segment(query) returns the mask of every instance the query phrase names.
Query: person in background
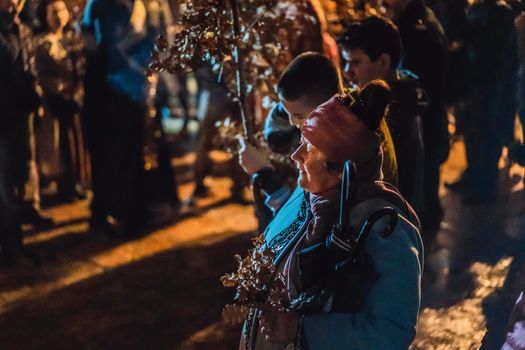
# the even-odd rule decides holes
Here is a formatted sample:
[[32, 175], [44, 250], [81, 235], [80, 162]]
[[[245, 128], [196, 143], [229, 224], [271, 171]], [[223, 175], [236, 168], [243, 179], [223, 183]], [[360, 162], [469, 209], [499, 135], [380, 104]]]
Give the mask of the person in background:
[[517, 52], [519, 61], [518, 82], [518, 105], [519, 109], [518, 110], [520, 119], [525, 126], [525, 11], [517, 15], [514, 22], [516, 30], [517, 40]]
[[464, 204], [475, 204], [494, 200], [497, 196], [498, 184], [498, 165], [503, 146], [507, 146], [514, 141], [514, 123], [517, 106], [516, 94], [517, 88], [518, 63], [516, 29], [514, 25], [514, 15], [510, 6], [504, 1], [486, 0], [477, 3], [469, 8], [467, 15], [469, 27], [466, 43], [469, 54], [470, 75], [468, 93], [462, 115], [465, 146], [468, 166], [460, 179], [456, 182], [448, 185], [449, 189], [462, 192]]
[[23, 2], [23, 6], [21, 11], [19, 15], [21, 22], [28, 26], [30, 29], [34, 30], [39, 25], [39, 21], [36, 14], [36, 6], [38, 2], [34, 0], [24, 0], [24, 1], [20, 1], [21, 4]]
[[[81, 40], [73, 30], [68, 29], [70, 18], [69, 11], [64, 1], [58, 0], [45, 0], [40, 2], [37, 11], [37, 16], [41, 24], [40, 33], [36, 38], [36, 50], [35, 59], [39, 85], [43, 92], [43, 100], [46, 113], [43, 123], [50, 127], [42, 127], [42, 136], [38, 141], [49, 141], [46, 145], [39, 143], [39, 152], [48, 154], [48, 159], [40, 159], [41, 163], [52, 163], [54, 159], [59, 159], [58, 181], [58, 196], [62, 201], [69, 202], [79, 199], [85, 199], [86, 196], [82, 188], [82, 179], [81, 174], [85, 174], [87, 162], [79, 113], [82, 100], [81, 69]], [[58, 141], [54, 138], [58, 135]]]
[[[226, 88], [222, 83], [218, 83], [215, 74], [206, 69], [202, 69], [197, 72], [197, 77], [199, 85], [199, 104], [205, 107], [199, 109], [198, 118], [200, 122], [196, 148], [195, 146], [196, 158], [193, 167], [194, 172], [193, 179], [195, 183], [194, 189], [190, 197], [186, 201], [187, 204], [194, 205], [197, 198], [205, 197], [209, 195], [209, 189], [204, 180], [211, 173], [213, 166], [209, 153], [214, 147], [214, 139], [217, 134], [217, 130], [216, 123], [228, 117], [235, 121], [241, 121], [240, 112], [237, 104], [233, 102]], [[231, 160], [228, 165], [228, 174], [232, 180], [232, 184], [230, 188], [230, 199], [236, 202], [245, 203], [243, 192], [249, 181], [242, 172], [235, 160]]]
[[449, 150], [449, 141], [447, 112], [445, 104], [445, 90], [447, 66], [447, 41], [442, 26], [431, 9], [427, 7], [424, 0], [383, 0], [382, 4], [386, 11], [386, 15], [396, 24], [399, 30], [403, 47], [400, 67], [411, 71], [419, 77], [421, 86], [427, 93], [429, 102], [426, 112], [422, 115], [424, 143], [424, 207], [420, 214], [423, 229], [434, 230], [438, 229], [443, 218], [444, 214], [439, 198], [440, 165], [447, 159]]
[[422, 209], [424, 153], [421, 115], [426, 106], [425, 94], [420, 87], [417, 77], [409, 71], [398, 69], [402, 51], [401, 39], [396, 26], [389, 20], [375, 16], [371, 16], [347, 27], [339, 41], [344, 65], [344, 74], [349, 81], [358, 85], [362, 86], [376, 79], [385, 80], [391, 88], [392, 96], [385, 118], [393, 139], [398, 169], [398, 190], [419, 213]]
[[[525, 125], [525, 13], [521, 13], [515, 17], [515, 25], [517, 37], [517, 44], [519, 64], [518, 79], [517, 78], [518, 87], [517, 92], [518, 114], [522, 125]], [[509, 148], [509, 158], [523, 166], [525, 163], [525, 147], [522, 142], [515, 141]]]
[[37, 108], [39, 104], [39, 98], [35, 90], [35, 83], [30, 59], [32, 54], [32, 35], [29, 29], [19, 21], [18, 15], [23, 5], [17, 0], [0, 0], [0, 77], [0, 121], [2, 125], [0, 132], [0, 247], [2, 260], [7, 265], [15, 264], [18, 253], [23, 250], [21, 233], [23, 196], [24, 185], [28, 177], [28, 165], [31, 158], [31, 151], [29, 146], [31, 115]]
[[[146, 189], [148, 203], [153, 206], [166, 205], [170, 213], [170, 217], [177, 212], [180, 202], [175, 172], [171, 163], [172, 158], [171, 145], [162, 123], [163, 117], [170, 114], [172, 99], [176, 93], [186, 113], [188, 109], [185, 97], [185, 85], [179, 85], [180, 77], [165, 71], [151, 75], [152, 86], [155, 90], [153, 100], [149, 107], [153, 117], [147, 118], [145, 148], [146, 158], [151, 161], [146, 166]], [[151, 38], [157, 38], [160, 34], [172, 43], [176, 25], [173, 15], [174, 6], [170, 6], [169, 0], [150, 0], [145, 2], [147, 30]], [[184, 120], [188, 120], [188, 114]]]
[[[37, 105], [33, 105], [31, 99], [27, 104], [33, 108], [25, 118], [21, 118], [24, 122], [19, 124], [18, 136], [16, 140], [17, 144], [14, 166], [17, 174], [15, 178], [16, 196], [19, 203], [20, 217], [23, 223], [30, 224], [37, 229], [50, 229], [54, 224], [53, 220], [41, 213], [40, 199], [40, 181], [36, 161], [35, 118], [40, 106], [40, 98], [38, 98]], [[32, 76], [27, 78], [33, 86], [33, 90], [38, 93], [36, 85], [36, 74], [34, 62], [34, 55], [33, 34], [31, 29], [19, 19], [19, 15], [24, 8], [26, 3], [23, 1], [16, 1], [17, 13], [13, 21], [17, 23], [11, 24], [12, 35], [18, 35], [17, 44], [12, 43], [15, 47], [15, 51], [22, 63], [25, 72]], [[6, 16], [5, 20], [9, 21]]]
[[329, 30], [329, 26], [327, 17], [325, 12], [323, 6], [319, 0], [310, 0], [311, 4], [315, 11], [319, 20], [320, 27], [322, 36], [323, 52], [334, 64], [336, 67], [340, 67], [340, 57], [338, 47], [336, 41], [332, 35]]
[[501, 349], [502, 350], [518, 350], [525, 349], [525, 294], [523, 290], [517, 299], [512, 312], [509, 320], [508, 331], [506, 337], [505, 342]]
[[148, 34], [146, 22], [147, 14], [145, 3], [140, 0], [129, 1], [123, 0], [91, 0], [86, 4], [83, 21], [87, 55], [86, 60], [84, 115], [91, 160], [93, 195], [90, 229], [92, 232], [115, 233], [115, 227], [125, 235], [136, 234], [145, 229], [150, 221], [151, 216], [146, 207], [145, 176], [143, 149], [150, 85], [146, 73], [155, 40]]

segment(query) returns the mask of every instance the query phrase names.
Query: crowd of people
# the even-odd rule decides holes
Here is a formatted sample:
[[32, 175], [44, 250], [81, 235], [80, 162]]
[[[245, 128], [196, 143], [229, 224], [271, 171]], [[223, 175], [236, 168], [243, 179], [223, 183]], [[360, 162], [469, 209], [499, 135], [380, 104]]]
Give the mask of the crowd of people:
[[[420, 298], [423, 245], [430, 246], [445, 215], [439, 198], [440, 166], [447, 160], [451, 139], [449, 125], [455, 124], [454, 136], [464, 137], [468, 167], [459, 180], [445, 186], [461, 193], [466, 206], [494, 200], [498, 192], [498, 163], [504, 146], [511, 160], [525, 164], [525, 146], [515, 140], [515, 116], [525, 123], [525, 20], [520, 1], [481, 0], [474, 2], [454, 0], [382, 0], [381, 9], [344, 25], [342, 32], [332, 35], [320, 1], [308, 1], [317, 24], [301, 35], [291, 35], [290, 53], [277, 85], [278, 98], [264, 120], [263, 135], [270, 151], [291, 158], [298, 169], [278, 172], [268, 157], [268, 151], [242, 140], [238, 159], [232, 159], [232, 198], [241, 201], [243, 188], [251, 179], [260, 226], [268, 246], [277, 252], [276, 267], [285, 277], [290, 299], [327, 287], [329, 300], [309, 313], [252, 310], [242, 333], [242, 349], [283, 349], [293, 343], [311, 348], [342, 349], [359, 343], [362, 349], [407, 349], [414, 337]], [[181, 11], [179, 2], [166, 0], [90, 0], [81, 5], [59, 0], [0, 0], [0, 214], [0, 249], [3, 262], [12, 266], [20, 253], [38, 259], [22, 245], [22, 223], [32, 223], [36, 229], [49, 229], [54, 222], [40, 212], [40, 189], [50, 182], [56, 183], [56, 197], [64, 203], [91, 197], [90, 232], [133, 235], [152, 225], [151, 203], [168, 203], [175, 213], [181, 205], [169, 145], [160, 117], [174, 95], [188, 120], [198, 113], [190, 107], [185, 76], [162, 73], [150, 77], [146, 74], [157, 35], [172, 37]], [[301, 253], [322, 243], [338, 219], [342, 171], [347, 160], [352, 160], [356, 170], [349, 220], [356, 227], [381, 208], [392, 207], [398, 213], [398, 224], [388, 238], [380, 237], [384, 227], [373, 230], [357, 264], [349, 264], [328, 276], [315, 275], [314, 282], [303, 280]], [[199, 100], [204, 105], [195, 166], [195, 189], [191, 198], [208, 195], [204, 180], [211, 167], [209, 156], [216, 121], [229, 114], [238, 119], [237, 104], [202, 71]]]
[[[266, 197], [264, 204], [272, 210], [264, 234], [265, 244], [276, 253], [275, 268], [283, 277], [289, 308], [284, 311], [267, 306], [250, 310], [241, 335], [240, 349], [283, 349], [287, 348], [338, 349], [407, 349], [415, 337], [423, 262], [423, 242], [430, 247], [443, 219], [443, 210], [439, 198], [440, 168], [449, 155], [449, 113], [455, 117], [456, 134], [464, 137], [468, 168], [457, 182], [446, 184], [449, 189], [462, 193], [465, 206], [494, 200], [497, 193], [498, 162], [504, 146], [508, 147], [512, 161], [519, 161], [523, 147], [514, 140], [514, 123], [518, 105], [518, 46], [523, 18], [517, 5], [498, 1], [483, 1], [462, 6], [463, 17], [444, 28], [433, 10], [421, 0], [384, 0], [385, 17], [369, 16], [347, 26], [338, 40], [341, 64], [338, 68], [324, 51], [303, 53], [296, 57], [282, 73], [277, 87], [280, 100], [266, 118], [265, 137], [271, 148], [291, 155], [298, 169], [298, 187], [291, 186], [280, 178], [262, 150], [243, 142], [239, 157], [240, 163]], [[394, 208], [401, 222], [386, 239], [381, 224], [373, 228], [357, 258], [345, 260], [336, 254], [346, 247], [339, 237], [334, 238], [344, 215], [348, 215], [351, 230], [361, 232], [375, 214], [388, 207]], [[352, 160], [356, 171], [349, 212], [342, 213], [343, 167], [346, 160]], [[521, 323], [517, 321], [504, 346], [519, 350]], [[441, 14], [444, 18], [457, 9], [458, 3], [442, 2]], [[455, 34], [452, 41], [447, 40], [447, 30]], [[345, 86], [354, 86], [350, 93], [344, 91]]]
[[3, 126], [1, 140], [2, 165], [0, 170], [1, 212], [0, 246], [2, 259], [11, 266], [19, 253], [36, 257], [22, 246], [21, 226], [25, 223], [32, 224], [36, 230], [53, 228], [53, 220], [43, 215], [40, 206], [41, 190], [55, 186], [55, 199], [63, 203], [86, 198], [92, 191], [90, 232], [112, 234], [120, 232], [135, 233], [146, 228], [151, 221], [149, 203], [166, 202], [176, 210], [179, 204], [169, 145], [159, 118], [150, 118], [152, 113], [161, 113], [168, 104], [170, 96], [180, 92], [177, 78], [167, 74], [148, 78], [146, 74], [156, 36], [172, 31], [178, 12], [166, 1], [89, 1], [83, 9], [80, 3], [50, 0], [34, 1], [2, 0], [0, 10], [1, 39], [0, 68], [4, 77], [0, 83]]

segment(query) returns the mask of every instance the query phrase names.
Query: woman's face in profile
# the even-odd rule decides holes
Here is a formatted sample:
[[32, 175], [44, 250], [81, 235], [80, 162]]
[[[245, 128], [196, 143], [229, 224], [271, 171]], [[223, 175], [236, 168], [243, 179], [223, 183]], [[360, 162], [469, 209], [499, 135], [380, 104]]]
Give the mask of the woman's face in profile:
[[335, 187], [340, 181], [340, 174], [336, 171], [330, 170], [326, 167], [327, 159], [323, 153], [307, 141], [303, 139], [300, 145], [291, 157], [296, 163], [299, 173], [298, 183], [302, 188], [311, 193], [318, 194]]

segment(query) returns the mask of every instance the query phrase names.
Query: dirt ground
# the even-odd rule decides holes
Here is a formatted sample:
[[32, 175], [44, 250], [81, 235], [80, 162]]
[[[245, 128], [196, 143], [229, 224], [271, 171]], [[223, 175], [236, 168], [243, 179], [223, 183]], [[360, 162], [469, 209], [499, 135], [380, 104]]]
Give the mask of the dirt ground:
[[[132, 240], [126, 240], [94, 235], [88, 232], [88, 201], [50, 207], [46, 210], [58, 223], [51, 231], [35, 232], [28, 227], [25, 234], [25, 243], [43, 258], [43, 265], [35, 269], [29, 261], [22, 261], [16, 268], [0, 270], [0, 349], [236, 349], [240, 328], [224, 325], [219, 317], [222, 307], [232, 299], [232, 291], [221, 286], [218, 278], [235, 267], [234, 253], [244, 254], [256, 232], [257, 225], [252, 205], [228, 202], [230, 181], [219, 174], [206, 180], [211, 189], [210, 196], [197, 202], [196, 208], [188, 209], [160, 228]], [[517, 290], [523, 283], [523, 268], [525, 228], [525, 215], [522, 167], [502, 165], [500, 196], [496, 202], [487, 205], [463, 206], [459, 196], [442, 188], [442, 200], [447, 214], [435, 244], [427, 248], [425, 275], [423, 281], [423, 302], [417, 337], [412, 348], [416, 350], [479, 350], [483, 340], [485, 349], [497, 349]], [[465, 165], [463, 145], [459, 142], [454, 144], [450, 159], [443, 168], [443, 181], [451, 181], [459, 176]], [[191, 153], [175, 159], [177, 169], [187, 169], [195, 159]], [[187, 198], [193, 187], [187, 176], [181, 176], [180, 197]], [[214, 158], [218, 168], [224, 165], [225, 155], [216, 153]]]

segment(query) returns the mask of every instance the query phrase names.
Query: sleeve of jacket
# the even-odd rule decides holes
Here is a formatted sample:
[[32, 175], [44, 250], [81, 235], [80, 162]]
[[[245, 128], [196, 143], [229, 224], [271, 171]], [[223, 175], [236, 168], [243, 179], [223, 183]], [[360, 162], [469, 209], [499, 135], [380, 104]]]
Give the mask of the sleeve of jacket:
[[382, 238], [377, 232], [372, 232], [367, 240], [366, 249], [374, 264], [378, 277], [368, 293], [362, 310], [355, 314], [329, 312], [305, 318], [303, 324], [305, 337], [309, 350], [321, 349], [328, 350], [335, 349], [369, 350], [373, 349], [392, 350], [408, 349], [415, 336], [417, 320], [420, 303], [420, 285], [423, 257], [421, 240], [416, 229], [406, 222], [401, 221], [392, 235], [387, 238]]
[[20, 121], [19, 117], [30, 113], [38, 104], [39, 100], [33, 85], [34, 81], [32, 76], [22, 70], [22, 68], [15, 64], [10, 56], [10, 48], [8, 40], [4, 37], [0, 35], [0, 75], [2, 79], [0, 83], [0, 109], [3, 113], [0, 113], [0, 121], [9, 123]]
[[294, 146], [299, 143], [300, 135], [299, 129], [293, 126], [289, 122], [288, 115], [283, 107], [282, 102], [278, 102], [269, 112], [265, 122], [263, 133], [264, 138], [268, 144], [269, 148], [274, 152], [281, 154], [287, 154], [293, 150]]

